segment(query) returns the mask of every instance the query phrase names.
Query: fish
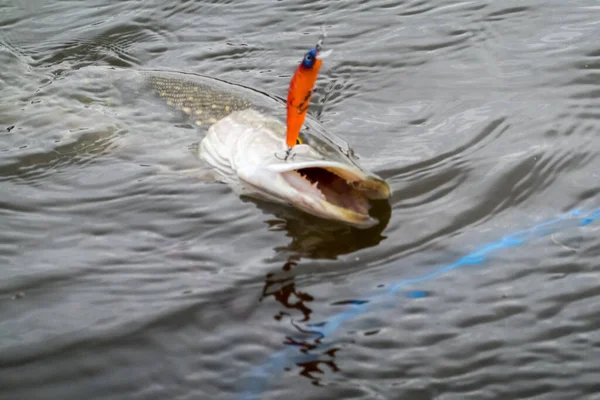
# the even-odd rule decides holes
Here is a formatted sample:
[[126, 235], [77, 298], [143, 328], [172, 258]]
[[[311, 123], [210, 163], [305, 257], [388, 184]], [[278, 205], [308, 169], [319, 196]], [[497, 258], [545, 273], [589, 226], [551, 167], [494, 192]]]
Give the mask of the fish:
[[[188, 171], [200, 183], [226, 184], [236, 194], [245, 199], [265, 201], [292, 210], [318, 217], [323, 220], [358, 228], [378, 227], [380, 222], [374, 214], [391, 194], [390, 186], [384, 179], [359, 164], [358, 156], [342, 138], [325, 129], [321, 123], [309, 115], [305, 121], [306, 128], [299, 133], [303, 143], [295, 146], [293, 154], [286, 160], [281, 155], [286, 148], [285, 100], [276, 95], [234, 82], [206, 75], [161, 69], [126, 68], [98, 66], [86, 66], [70, 73], [65, 73], [61, 81], [65, 95], [75, 90], [79, 93], [93, 93], [94, 98], [81, 94], [82, 106], [85, 110], [103, 110], [100, 115], [109, 115], [115, 118], [122, 113], [133, 112], [137, 115], [173, 121], [189, 121], [195, 128], [190, 138], [196, 145], [190, 147], [190, 159], [185, 160]], [[136, 140], [119, 134], [98, 143], [111, 143], [110, 147], [86, 148], [87, 153], [97, 150], [99, 157], [112, 149], [120, 151]], [[186, 172], [179, 169], [164, 172], [162, 164], [155, 167], [156, 172], [180, 174]], [[132, 136], [143, 140], [143, 132]]]
[[295, 70], [289, 85], [286, 107], [287, 111], [286, 126], [287, 124], [286, 139], [286, 143], [288, 147], [288, 151], [298, 143], [299, 132], [302, 128], [310, 102], [312, 95], [316, 89], [315, 85], [323, 60], [331, 54], [332, 50], [322, 52], [322, 46], [325, 36], [325, 30], [321, 36], [315, 47], [306, 52], [302, 60]]
[[301, 133], [302, 143], [295, 145], [293, 155], [287, 159], [280, 156], [281, 150], [286, 147], [287, 127], [281, 115], [281, 102], [275, 97], [238, 84], [199, 75], [155, 72], [148, 76], [148, 82], [156, 94], [171, 106], [181, 110], [195, 121], [197, 126], [209, 125], [197, 149], [197, 157], [214, 172], [214, 180], [227, 184], [239, 195], [287, 205], [320, 218], [337, 221], [360, 228], [370, 228], [379, 222], [368, 214], [372, 201], [390, 199], [391, 189], [387, 182], [375, 173], [360, 166], [357, 156], [345, 141], [329, 132], [316, 120], [307, 118], [309, 128]]

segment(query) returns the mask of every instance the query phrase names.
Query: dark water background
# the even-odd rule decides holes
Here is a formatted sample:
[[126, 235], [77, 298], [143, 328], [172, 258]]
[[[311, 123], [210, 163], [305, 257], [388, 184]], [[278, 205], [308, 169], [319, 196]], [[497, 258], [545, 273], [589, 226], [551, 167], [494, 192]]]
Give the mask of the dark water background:
[[[0, 399], [233, 399], [244, 387], [246, 374], [288, 346], [313, 356], [310, 362], [289, 362], [265, 384], [263, 399], [600, 399], [600, 242], [597, 225], [565, 230], [495, 254], [485, 263], [454, 271], [413, 287], [425, 296], [414, 300], [400, 293], [385, 307], [375, 307], [340, 326], [326, 346], [313, 348], [315, 338], [299, 331], [298, 322], [322, 322], [344, 310], [345, 303], [385, 289], [390, 283], [426, 274], [503, 235], [543, 222], [575, 207], [597, 208], [600, 188], [600, 4], [596, 1], [221, 1], [2, 1], [0, 5]], [[178, 114], [110, 102], [110, 94], [85, 80], [87, 66], [162, 68], [201, 73], [239, 82], [284, 97], [291, 74], [305, 50], [314, 44], [322, 25], [328, 28], [327, 48], [336, 49], [319, 74], [319, 93], [310, 112], [354, 147], [364, 164], [388, 179], [394, 191], [389, 218], [377, 230], [363, 231], [341, 228], [286, 209], [241, 200], [223, 185], [203, 184], [188, 174], [167, 172], [194, 167], [187, 146], [200, 139], [199, 132]]]

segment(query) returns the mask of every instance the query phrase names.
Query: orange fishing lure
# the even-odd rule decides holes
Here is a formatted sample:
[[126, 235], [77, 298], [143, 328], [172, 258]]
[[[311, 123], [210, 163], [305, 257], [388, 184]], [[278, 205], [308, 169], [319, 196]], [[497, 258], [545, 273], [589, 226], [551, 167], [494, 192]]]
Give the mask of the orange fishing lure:
[[326, 34], [323, 33], [316, 46], [307, 52], [304, 56], [302, 61], [297, 68], [291, 80], [288, 93], [287, 102], [287, 117], [286, 121], [287, 125], [286, 142], [289, 151], [296, 143], [301, 129], [303, 125], [318, 74], [324, 58], [332, 52], [330, 51], [321, 52], [323, 40]]

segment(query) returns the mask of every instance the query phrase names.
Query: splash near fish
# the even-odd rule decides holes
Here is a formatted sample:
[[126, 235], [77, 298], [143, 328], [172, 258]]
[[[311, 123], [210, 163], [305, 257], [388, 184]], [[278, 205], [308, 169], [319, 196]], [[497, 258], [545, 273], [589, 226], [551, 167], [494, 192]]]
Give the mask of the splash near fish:
[[315, 85], [322, 62], [322, 60], [331, 54], [332, 50], [322, 51], [323, 42], [326, 35], [324, 29], [322, 34], [314, 48], [310, 49], [304, 56], [301, 62], [298, 66], [291, 80], [289, 87], [287, 101], [287, 117], [286, 122], [287, 126], [286, 139], [287, 150], [286, 157], [289, 156], [291, 150], [297, 143], [300, 131], [304, 123], [305, 118], [312, 95], [315, 90]]

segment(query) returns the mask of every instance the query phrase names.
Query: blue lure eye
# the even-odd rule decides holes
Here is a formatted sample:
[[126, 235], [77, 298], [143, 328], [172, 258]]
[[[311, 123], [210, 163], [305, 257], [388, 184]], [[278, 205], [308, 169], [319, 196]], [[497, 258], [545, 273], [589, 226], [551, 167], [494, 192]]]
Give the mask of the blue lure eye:
[[311, 68], [314, 66], [316, 58], [317, 50], [316, 48], [313, 48], [306, 53], [302, 61], [302, 63], [303, 67], [307, 68]]

